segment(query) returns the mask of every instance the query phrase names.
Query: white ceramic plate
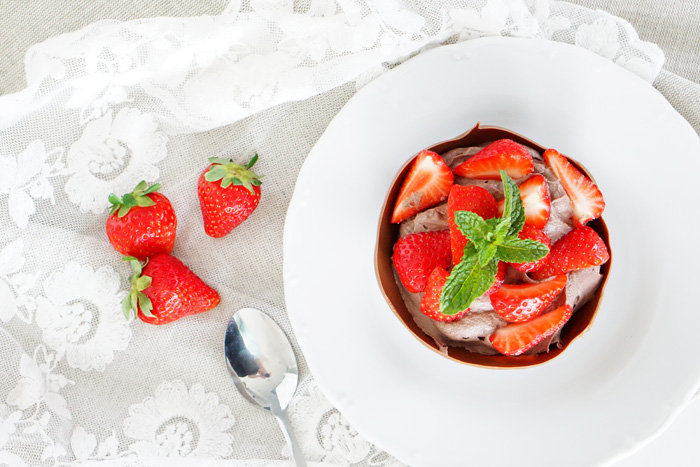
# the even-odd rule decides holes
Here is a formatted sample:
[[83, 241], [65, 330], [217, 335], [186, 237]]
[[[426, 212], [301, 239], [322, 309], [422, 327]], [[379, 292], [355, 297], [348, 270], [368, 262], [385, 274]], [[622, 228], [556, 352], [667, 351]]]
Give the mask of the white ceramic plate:
[[[547, 41], [489, 38], [435, 49], [417, 56], [366, 86], [337, 115], [308, 157], [301, 172], [287, 216], [284, 240], [285, 292], [290, 319], [313, 374], [323, 392], [360, 433], [410, 466], [586, 466], [609, 464], [639, 448], [663, 430], [689, 401], [700, 380], [700, 315], [694, 293], [698, 286], [698, 260], [700, 141], [688, 123], [651, 86], [621, 68], [580, 48]], [[379, 213], [391, 180], [404, 162], [424, 147], [461, 134], [478, 122], [505, 127], [581, 161], [594, 175], [607, 201], [606, 215], [614, 261], [602, 306], [591, 330], [557, 358], [539, 367], [508, 370], [482, 369], [452, 362], [424, 347], [394, 316], [381, 294], [375, 276], [373, 254]]]

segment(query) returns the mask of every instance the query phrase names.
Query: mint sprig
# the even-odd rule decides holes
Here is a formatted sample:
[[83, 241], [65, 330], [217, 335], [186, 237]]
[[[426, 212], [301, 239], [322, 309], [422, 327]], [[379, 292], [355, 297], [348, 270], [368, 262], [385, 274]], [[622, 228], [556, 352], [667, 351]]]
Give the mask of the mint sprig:
[[474, 300], [485, 293], [494, 284], [499, 261], [525, 263], [539, 260], [548, 254], [549, 248], [543, 243], [528, 239], [521, 239], [517, 236], [522, 230], [525, 220], [524, 210], [518, 186], [502, 169], [500, 173], [502, 179], [505, 199], [503, 216], [485, 220], [475, 213], [467, 211], [455, 211], [455, 222], [458, 228], [469, 240], [464, 249], [463, 258], [452, 270], [443, 288], [440, 299], [440, 311], [445, 315], [454, 315], [468, 308]]
[[497, 270], [497, 261], [493, 260], [489, 261], [485, 267], [480, 265], [478, 259], [478, 253], [472, 241], [465, 246], [463, 259], [453, 269], [442, 291], [440, 299], [440, 312], [446, 315], [454, 315], [467, 308], [473, 300], [482, 295], [490, 288], [494, 281]]

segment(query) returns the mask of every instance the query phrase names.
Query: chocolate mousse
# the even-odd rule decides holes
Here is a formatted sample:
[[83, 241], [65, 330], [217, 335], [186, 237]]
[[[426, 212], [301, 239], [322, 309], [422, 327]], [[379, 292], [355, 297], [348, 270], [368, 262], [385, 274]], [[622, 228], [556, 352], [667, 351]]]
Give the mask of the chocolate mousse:
[[[377, 269], [382, 289], [395, 312], [416, 336], [450, 358], [483, 366], [506, 367], [539, 364], [557, 355], [590, 325], [598, 306], [609, 267], [605, 224], [599, 218], [604, 205], [600, 192], [592, 180], [567, 158], [552, 150], [547, 151], [526, 139], [502, 129], [477, 127], [459, 138], [436, 145], [429, 151], [423, 151], [397, 178], [388, 197], [380, 226], [377, 254]], [[539, 244], [541, 255], [526, 261], [502, 261], [500, 256], [493, 257], [499, 266], [496, 282], [481, 295], [469, 297], [467, 310], [456, 312], [444, 303], [452, 278], [448, 272], [462, 262], [461, 248], [475, 260], [485, 252], [474, 250], [484, 246], [467, 234], [462, 224], [455, 230], [455, 210], [448, 211], [447, 193], [452, 204], [452, 186], [471, 187], [480, 193], [487, 191], [498, 206], [498, 214], [489, 206], [457, 208], [476, 213], [493, 227], [510, 212], [504, 205], [511, 204], [515, 185], [523, 185], [517, 200], [525, 210], [527, 225], [508, 231], [532, 247], [543, 236], [549, 238], [545, 245]], [[392, 221], [397, 225], [393, 242], [426, 232], [450, 232], [450, 239], [461, 232], [472, 240], [470, 246], [452, 241], [453, 262], [445, 263], [444, 254], [438, 255], [441, 259], [422, 258], [412, 271], [406, 272], [404, 257], [400, 272], [386, 261], [387, 242], [394, 227], [388, 228], [389, 208], [395, 203]], [[508, 294], [525, 294], [524, 289], [542, 290], [542, 297], [524, 297], [523, 306], [539, 305], [531, 317], [514, 319], [490, 294], [501, 294], [505, 304], [515, 303]], [[545, 219], [538, 219], [530, 199], [533, 195], [524, 193], [525, 181], [538, 177], [543, 188], [547, 206]], [[409, 291], [402, 281], [408, 273], [424, 275], [422, 283], [432, 289], [430, 298], [425, 298], [427, 290]], [[573, 243], [584, 244], [588, 241], [599, 242], [587, 249], [599, 253], [597, 257], [587, 258], [585, 252], [571, 252]], [[513, 349], [513, 344], [530, 335], [535, 336], [528, 345]], [[509, 178], [497, 163], [503, 162], [516, 178]], [[538, 232], [540, 237], [526, 236], [523, 227]], [[506, 181], [509, 185], [510, 195], [503, 194]], [[397, 183], [403, 183], [396, 201]], [[500, 138], [511, 135], [515, 141]], [[502, 265], [505, 273], [499, 280]]]

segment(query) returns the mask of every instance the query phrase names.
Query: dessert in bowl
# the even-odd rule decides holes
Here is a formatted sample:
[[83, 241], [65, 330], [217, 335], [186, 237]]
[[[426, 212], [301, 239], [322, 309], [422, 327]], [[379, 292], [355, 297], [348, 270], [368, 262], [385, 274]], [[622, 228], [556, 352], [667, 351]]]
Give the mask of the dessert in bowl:
[[478, 125], [465, 134], [423, 150], [404, 165], [391, 184], [381, 212], [375, 254], [378, 282], [390, 307], [405, 326], [428, 347], [455, 361], [486, 367], [520, 367], [541, 364], [561, 354], [571, 342], [589, 328], [599, 307], [610, 266], [608, 232], [602, 217], [605, 202], [593, 178], [580, 163], [508, 130]]

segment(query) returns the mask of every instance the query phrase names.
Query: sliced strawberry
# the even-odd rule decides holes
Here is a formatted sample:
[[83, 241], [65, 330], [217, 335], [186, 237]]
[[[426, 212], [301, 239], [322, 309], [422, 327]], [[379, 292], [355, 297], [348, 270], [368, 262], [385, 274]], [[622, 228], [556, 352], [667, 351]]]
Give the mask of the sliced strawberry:
[[491, 295], [497, 291], [498, 291], [504, 282], [507, 270], [507, 265], [505, 262], [499, 261], [497, 269], [497, 273], [493, 285], [486, 291], [484, 295]]
[[468, 241], [458, 228], [454, 219], [454, 215], [456, 211], [468, 211], [473, 212], [485, 219], [495, 217], [497, 211], [495, 198], [484, 188], [477, 186], [468, 186], [454, 185], [449, 193], [448, 202], [448, 223], [450, 231], [453, 264], [458, 264], [462, 257], [464, 248]]
[[[549, 219], [551, 211], [551, 204], [546, 180], [541, 174], [535, 174], [523, 182], [519, 185], [520, 194], [525, 214], [525, 224], [540, 228], [544, 228]], [[503, 212], [504, 198], [497, 201], [498, 216], [501, 216]]]
[[558, 178], [571, 201], [573, 206], [573, 213], [574, 225], [577, 227], [584, 225], [589, 221], [600, 217], [605, 207], [605, 202], [599, 188], [587, 177], [576, 168], [563, 156], [553, 149], [548, 149], [544, 154], [544, 158], [546, 162], [552, 169]]
[[446, 269], [451, 268], [450, 235], [448, 230], [409, 234], [399, 239], [394, 246], [393, 263], [402, 283], [410, 293], [419, 293], [425, 289], [429, 274], [438, 266]]
[[485, 147], [479, 152], [455, 168], [454, 173], [458, 175], [473, 179], [492, 180], [501, 180], [500, 174], [500, 170], [504, 170], [511, 178], [516, 179], [521, 178], [531, 173], [534, 169], [534, 165], [532, 157], [523, 146], [511, 140], [504, 139], [495, 141]]
[[541, 280], [556, 275], [563, 274], [573, 271], [603, 264], [610, 259], [608, 250], [602, 238], [591, 228], [587, 226], [582, 226], [571, 231], [554, 243], [544, 264], [537, 270], [530, 273], [530, 277], [536, 280]]
[[567, 304], [552, 311], [537, 317], [527, 322], [512, 324], [506, 326], [498, 329], [491, 335], [489, 339], [494, 348], [502, 354], [512, 356], [517, 356], [522, 354], [552, 335], [564, 326], [571, 316], [571, 309]]
[[[529, 239], [537, 241], [544, 244], [548, 247], [552, 246], [550, 240], [547, 234], [541, 229], [526, 224], [519, 234], [519, 238], [524, 239]], [[535, 271], [544, 265], [548, 257], [548, 255], [539, 260], [528, 263], [508, 263], [513, 267], [523, 272]]]
[[444, 269], [438, 266], [432, 272], [428, 278], [424, 294], [421, 301], [421, 312], [430, 318], [437, 321], [452, 321], [460, 318], [470, 311], [468, 309], [460, 312], [455, 315], [445, 315], [440, 312], [440, 297], [444, 286], [450, 274]]
[[435, 205], [446, 199], [454, 182], [454, 176], [449, 167], [437, 153], [424, 150], [419, 153], [412, 163], [405, 177], [396, 202], [391, 221], [393, 223], [399, 223], [417, 213]]
[[540, 174], [535, 174], [520, 184], [519, 188], [525, 214], [525, 224], [534, 226], [541, 229], [545, 227], [549, 219], [551, 210], [551, 206], [547, 183], [545, 178]]
[[520, 322], [527, 321], [536, 317], [556, 298], [566, 285], [567, 277], [564, 273], [549, 281], [532, 284], [503, 284], [498, 291], [490, 296], [491, 303], [495, 311], [505, 320], [509, 322]]

